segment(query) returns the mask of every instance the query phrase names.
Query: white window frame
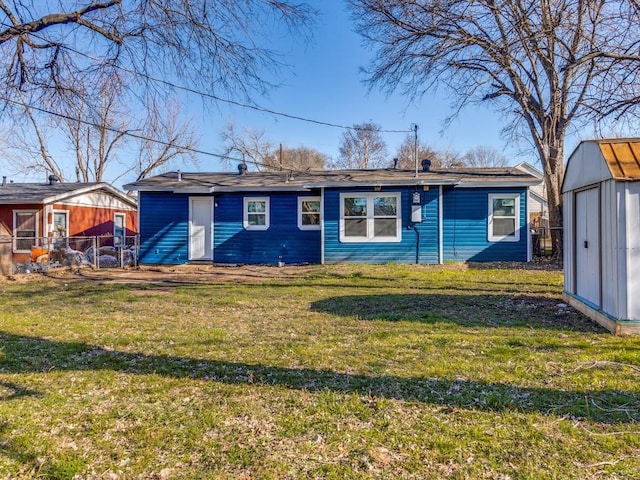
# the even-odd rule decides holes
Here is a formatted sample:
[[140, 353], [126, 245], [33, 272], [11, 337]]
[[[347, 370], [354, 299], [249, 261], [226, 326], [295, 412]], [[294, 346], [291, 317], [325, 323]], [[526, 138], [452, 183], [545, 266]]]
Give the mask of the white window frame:
[[[118, 213], [114, 213], [114, 224], [113, 231], [114, 241], [114, 245], [116, 245], [115, 237], [116, 238], [117, 237], [121, 238], [120, 244], [125, 244], [126, 242], [126, 214], [121, 212], [116, 212]], [[123, 219], [122, 225], [123, 224], [122, 230], [123, 232], [122, 236], [118, 235], [116, 235], [116, 224], [117, 226], [116, 218], [118, 218], [119, 217]]]
[[[402, 241], [402, 205], [400, 192], [360, 192], [346, 193], [340, 193], [340, 242], [345, 243], [398, 243]], [[391, 218], [389, 217], [374, 217], [374, 199], [377, 197], [395, 197], [397, 206], [395, 218], [396, 218], [396, 236], [375, 236], [375, 227], [374, 222], [375, 218]], [[366, 220], [367, 230], [367, 236], [347, 236], [345, 229], [344, 203], [347, 198], [367, 198], [367, 212], [366, 216], [361, 218]]]
[[32, 238], [30, 237], [17, 237], [17, 214], [31, 214], [35, 216], [35, 235], [34, 246], [38, 246], [39, 230], [39, 214], [38, 210], [23, 209], [25, 210], [13, 210], [13, 253], [31, 253], [31, 249], [26, 250], [17, 248], [17, 240], [23, 238]]
[[[298, 228], [301, 230], [320, 230], [322, 222], [322, 212], [321, 197], [317, 196], [298, 196]], [[319, 217], [319, 223], [316, 225], [310, 225], [302, 223], [303, 215], [312, 213], [310, 212], [303, 212], [302, 208], [303, 202], [308, 202], [313, 201], [318, 202], [319, 208], [317, 213]]]
[[[244, 197], [243, 204], [243, 225], [244, 229], [249, 230], [267, 230], [270, 225], [270, 197]], [[248, 207], [250, 202], [265, 202], [265, 225], [251, 225], [249, 222], [249, 214], [256, 214], [256, 212], [249, 212]]]
[[[516, 242], [520, 241], [520, 194], [516, 193], [488, 194], [488, 214], [487, 233], [489, 242]], [[515, 222], [515, 228], [514, 235], [493, 235], [493, 227], [494, 215], [493, 204], [495, 199], [511, 199], [515, 200], [514, 207], [515, 213], [515, 217], [501, 216], [497, 218], [514, 218]]]

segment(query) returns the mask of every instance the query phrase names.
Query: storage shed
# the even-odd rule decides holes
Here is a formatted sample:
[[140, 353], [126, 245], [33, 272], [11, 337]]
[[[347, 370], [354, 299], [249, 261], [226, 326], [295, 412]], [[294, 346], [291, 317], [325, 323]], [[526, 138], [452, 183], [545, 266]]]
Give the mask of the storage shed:
[[573, 306], [615, 334], [640, 334], [640, 138], [594, 140], [581, 142], [569, 158], [562, 187], [564, 220], [564, 298]]

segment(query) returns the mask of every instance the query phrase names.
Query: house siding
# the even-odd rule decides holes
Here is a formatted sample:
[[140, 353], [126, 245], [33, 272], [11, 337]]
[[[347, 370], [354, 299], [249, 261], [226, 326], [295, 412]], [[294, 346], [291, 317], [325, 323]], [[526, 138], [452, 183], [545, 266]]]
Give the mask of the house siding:
[[[298, 196], [318, 196], [320, 193], [285, 193], [267, 194], [263, 192], [244, 192], [240, 193], [219, 194], [215, 196], [214, 255], [214, 262], [224, 264], [277, 264], [280, 260], [286, 264], [320, 263], [320, 230], [299, 230], [298, 225]], [[243, 201], [244, 197], [268, 197], [270, 205], [270, 224], [267, 230], [248, 230], [243, 227]]]
[[[223, 264], [276, 264], [280, 261], [291, 264], [320, 263], [320, 230], [299, 230], [297, 222], [299, 196], [317, 196], [313, 193], [290, 193], [266, 194], [262, 192], [245, 192], [241, 193], [224, 193], [214, 195], [213, 262]], [[189, 194], [140, 192], [140, 264], [183, 264], [188, 262], [188, 252]], [[268, 197], [270, 201], [270, 227], [266, 230], [246, 230], [243, 226], [244, 197]]]
[[324, 263], [339, 263], [343, 262], [356, 263], [415, 263], [432, 264], [438, 263], [438, 187], [430, 187], [429, 191], [418, 190], [421, 196], [422, 212], [422, 222], [415, 224], [411, 223], [411, 213], [412, 195], [416, 191], [414, 187], [388, 187], [380, 189], [380, 193], [401, 193], [401, 214], [402, 222], [400, 242], [373, 242], [345, 243], [340, 241], [340, 193], [371, 193], [374, 189], [337, 189], [325, 190], [324, 207]]
[[[443, 187], [443, 261], [527, 261], [527, 245], [528, 237], [526, 212], [527, 206], [527, 188], [520, 189], [506, 188], [465, 188]], [[518, 193], [520, 197], [520, 237], [518, 242], [512, 242], [503, 241], [493, 242], [488, 241], [488, 228], [489, 194], [509, 194]]]
[[184, 194], [145, 192], [140, 192], [139, 198], [140, 232], [140, 244], [139, 263], [144, 264], [182, 264], [188, 261], [188, 230], [189, 196]]

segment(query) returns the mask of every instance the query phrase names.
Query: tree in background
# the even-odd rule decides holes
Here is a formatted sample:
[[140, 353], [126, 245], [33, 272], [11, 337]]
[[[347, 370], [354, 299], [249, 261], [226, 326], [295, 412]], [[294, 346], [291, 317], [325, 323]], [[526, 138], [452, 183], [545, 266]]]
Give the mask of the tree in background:
[[[412, 169], [416, 168], [415, 159], [416, 161], [416, 144], [415, 135], [412, 133], [407, 135], [398, 148], [396, 155], [398, 161], [397, 168], [402, 169]], [[435, 150], [418, 140], [417, 153], [418, 168], [421, 168], [421, 161], [425, 159], [431, 160], [431, 165], [434, 169], [442, 166], [442, 162], [440, 158], [440, 154]]]
[[[53, 124], [51, 117], [65, 115], [80, 108], [85, 115], [92, 115], [102, 109], [101, 87], [111, 82], [119, 82], [114, 87], [138, 122], [152, 126], [166, 111], [157, 107], [168, 100], [175, 82], [211, 95], [222, 93], [237, 95], [247, 99], [257, 92], [262, 93], [271, 87], [264, 74], [281, 66], [276, 53], [270, 49], [268, 38], [283, 29], [308, 35], [314, 13], [305, 3], [286, 0], [218, 0], [214, 2], [195, 2], [184, 0], [78, 0], [73, 2], [30, 0], [0, 1], [0, 55], [3, 60], [0, 75], [0, 103], [5, 116], [13, 114], [10, 120], [20, 122], [30, 115], [40, 129]], [[171, 126], [171, 118], [160, 122]], [[171, 144], [169, 137], [160, 140]]]
[[[50, 172], [63, 181], [92, 182], [103, 182], [108, 169], [123, 170], [122, 175], [136, 172], [136, 181], [145, 178], [155, 170], [170, 163], [174, 159], [194, 162], [195, 158], [191, 150], [197, 146], [197, 141], [189, 122], [181, 121], [179, 104], [170, 104], [162, 109], [150, 108], [147, 114], [141, 121], [137, 121], [122, 102], [122, 95], [117, 81], [103, 86], [100, 97], [100, 104], [92, 111], [86, 103], [67, 104], [64, 116], [51, 118], [48, 124], [39, 121], [30, 106], [24, 106], [25, 121], [17, 125], [2, 147], [3, 152], [16, 168], [27, 172], [34, 171]], [[50, 151], [49, 144], [55, 133], [59, 133], [56, 143], [63, 142], [63, 148], [71, 152], [72, 163], [60, 158]], [[135, 160], [131, 160], [131, 151], [135, 152]], [[151, 139], [164, 139], [162, 143]]]
[[246, 128], [239, 132], [231, 121], [220, 134], [225, 146], [224, 156], [228, 156], [226, 163], [241, 161], [252, 167], [257, 171], [279, 171], [283, 170], [296, 171], [323, 170], [328, 163], [328, 156], [314, 149], [307, 147], [286, 147], [281, 145], [277, 147], [267, 138], [263, 130], [254, 130]]
[[[564, 172], [564, 147], [568, 131], [587, 124], [637, 115], [640, 96], [640, 57], [638, 53], [640, 13], [636, 2], [565, 0], [509, 0], [497, 1], [475, 0], [349, 0], [358, 31], [369, 44], [378, 48], [367, 74], [370, 83], [392, 91], [399, 88], [414, 98], [438, 86], [445, 86], [457, 102], [455, 112], [471, 102], [488, 103], [512, 120], [506, 132], [526, 137], [535, 148], [544, 172], [548, 196], [551, 227], [561, 226], [561, 184]], [[554, 250], [559, 256], [562, 251], [561, 235], [553, 235]]]
[[492, 147], [482, 146], [478, 146], [469, 150], [463, 155], [461, 159], [465, 166], [474, 167], [482, 167], [486, 168], [493, 167], [504, 167], [508, 166], [508, 159], [499, 151]]
[[339, 149], [339, 157], [334, 166], [335, 168], [352, 169], [364, 169], [390, 167], [391, 162], [387, 155], [387, 149], [386, 144], [381, 134], [381, 126], [373, 123], [364, 123], [355, 125], [350, 129], [343, 132]]
[[271, 154], [265, 157], [270, 170], [317, 171], [326, 169], [329, 162], [329, 157], [325, 154], [318, 151], [312, 148], [303, 146], [297, 147], [286, 147], [282, 146], [278, 149], [275, 149]]

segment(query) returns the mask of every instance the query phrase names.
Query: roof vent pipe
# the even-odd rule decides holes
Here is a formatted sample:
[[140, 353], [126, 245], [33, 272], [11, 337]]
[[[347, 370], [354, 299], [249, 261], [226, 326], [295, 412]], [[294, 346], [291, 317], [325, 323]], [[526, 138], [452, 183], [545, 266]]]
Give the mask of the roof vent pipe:
[[180, 182], [182, 181], [182, 174], [181, 170], [177, 170], [177, 181]]
[[427, 159], [423, 159], [421, 162], [423, 172], [428, 172], [430, 171], [431, 163], [432, 163], [431, 160]]
[[398, 158], [393, 158], [393, 169], [397, 169], [398, 162]]
[[48, 176], [48, 181], [49, 185], [60, 183], [60, 178], [53, 174]]
[[7, 177], [5, 176], [3, 176], [2, 179], [2, 186], [5, 186], [6, 184]]
[[244, 163], [240, 163], [237, 168], [240, 175], [241, 175], [245, 174], [247, 170], [247, 165]]

